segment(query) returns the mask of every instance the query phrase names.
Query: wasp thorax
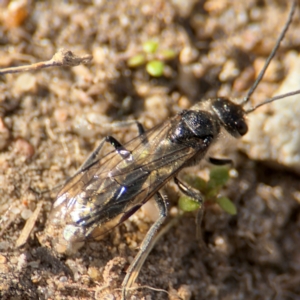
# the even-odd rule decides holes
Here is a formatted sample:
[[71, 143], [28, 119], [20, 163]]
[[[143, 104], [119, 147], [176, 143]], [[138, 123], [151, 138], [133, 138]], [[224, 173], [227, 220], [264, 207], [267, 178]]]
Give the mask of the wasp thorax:
[[237, 138], [242, 136], [246, 134], [248, 130], [248, 126], [247, 125], [244, 117], [245, 113], [241, 105], [236, 104], [232, 102], [226, 98], [218, 98], [212, 102], [212, 107], [221, 122], [222, 126], [233, 136]]

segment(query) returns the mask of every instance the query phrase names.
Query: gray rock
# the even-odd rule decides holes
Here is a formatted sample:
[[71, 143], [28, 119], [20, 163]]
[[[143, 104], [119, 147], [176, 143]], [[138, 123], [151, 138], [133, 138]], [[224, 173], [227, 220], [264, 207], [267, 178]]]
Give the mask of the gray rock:
[[[284, 166], [300, 174], [300, 94], [268, 104], [269, 113], [257, 111], [250, 114], [248, 119], [249, 131], [241, 141], [238, 147], [251, 158], [257, 160], [266, 161], [278, 166]], [[278, 90], [274, 95], [279, 95], [300, 89], [300, 54], [292, 59], [292, 66], [284, 81]]]

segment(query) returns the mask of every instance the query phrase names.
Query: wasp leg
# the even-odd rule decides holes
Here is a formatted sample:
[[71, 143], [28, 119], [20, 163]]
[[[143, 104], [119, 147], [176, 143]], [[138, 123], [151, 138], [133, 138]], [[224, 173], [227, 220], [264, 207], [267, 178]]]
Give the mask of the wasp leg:
[[136, 121], [129, 121], [128, 123], [126, 122], [123, 123], [129, 125], [134, 124], [138, 127], [137, 128], [139, 133], [139, 136], [141, 137], [141, 141], [144, 145], [145, 144], [149, 141], [148, 140], [146, 136], [145, 134], [144, 136], [145, 130], [143, 126], [140, 122]]
[[209, 157], [209, 162], [212, 164], [219, 166], [228, 165], [226, 164], [233, 165], [233, 161], [230, 159], [221, 159], [217, 158]]
[[129, 151], [126, 150], [116, 139], [111, 136], [108, 136], [104, 138], [96, 148], [88, 157], [80, 167], [78, 171], [75, 173], [77, 174], [83, 171], [94, 163], [98, 156], [105, 142], [108, 142], [120, 153], [123, 149], [128, 152], [126, 158], [129, 154]]
[[98, 156], [105, 142], [107, 142], [111, 144], [116, 150], [124, 159], [128, 158], [128, 157], [131, 153], [122, 146], [120, 142], [118, 142], [115, 138], [111, 136], [108, 136], [104, 138], [97, 147], [88, 157], [85, 161], [80, 167], [78, 171], [77, 171], [75, 175], [83, 171], [94, 163]]
[[95, 161], [99, 154], [103, 146], [106, 141], [105, 137], [93, 151], [83, 163], [80, 167], [76, 173], [77, 174], [83, 171], [88, 167]]
[[119, 127], [130, 126], [134, 124], [135, 125], [136, 125], [140, 136], [142, 134], [145, 132], [143, 125], [138, 121], [134, 120], [129, 120], [127, 121], [123, 121], [115, 122], [110, 125], [112, 127], [117, 127], [117, 128]]
[[141, 137], [141, 141], [144, 145], [145, 144], [148, 142], [147, 136], [145, 134], [144, 136], [145, 130], [143, 126], [140, 122], [136, 121], [133, 122], [136, 124], [136, 125], [138, 129], [139, 135]]
[[[93, 152], [88, 157], [80, 167], [76, 173], [77, 174], [81, 172], [88, 167], [93, 164], [93, 163], [97, 158], [105, 142], [109, 142], [112, 146], [114, 146], [121, 156], [125, 158], [130, 154], [116, 139], [111, 136], [107, 136], [107, 137], [103, 139]], [[127, 122], [122, 122], [114, 123], [113, 126], [129, 126], [133, 124], [136, 124], [139, 133], [139, 137], [145, 133], [145, 130], [143, 126], [140, 122], [136, 121], [125, 121]], [[124, 152], [123, 151], [124, 156], [119, 152], [124, 150], [128, 152], [124, 154]], [[143, 139], [142, 141], [143, 143], [147, 142], [147, 140]]]
[[140, 247], [139, 251], [130, 265], [128, 269], [125, 277], [122, 284], [122, 300], [125, 300], [126, 294], [127, 296], [126, 290], [132, 286], [136, 279], [147, 257], [154, 246], [153, 239], [157, 231], [164, 221], [167, 215], [167, 201], [158, 191], [154, 196], [157, 205], [159, 210], [160, 216], [150, 228], [145, 237]]
[[135, 120], [132, 120], [128, 121], [114, 122], [113, 127], [129, 126], [133, 124], [137, 126], [138, 131], [139, 135], [137, 135], [141, 137], [141, 141], [144, 145], [145, 144], [149, 141], [148, 140], [145, 134], [144, 136], [145, 130], [142, 124], [139, 122]]
[[[115, 122], [112, 124], [110, 125], [113, 127], [119, 127], [130, 126], [134, 124], [137, 127], [139, 135], [137, 136], [142, 136], [145, 132], [145, 130], [143, 126], [139, 121], [133, 120], [128, 120], [130, 121], [125, 121]], [[147, 140], [145, 137], [144, 137], [142, 140], [143, 143], [148, 141]]]
[[203, 198], [202, 194], [198, 190], [192, 189], [193, 188], [187, 186], [183, 183], [176, 177], [174, 177], [174, 181], [176, 185], [177, 185], [181, 192], [194, 200], [198, 203], [200, 207], [199, 207], [196, 218], [196, 236], [199, 241], [201, 238], [201, 233], [200, 228], [201, 230], [201, 224], [203, 216], [204, 209], [203, 208]]
[[105, 138], [106, 142], [108, 142], [115, 148], [118, 153], [123, 159], [128, 159], [131, 154], [132, 153], [128, 150], [119, 142], [113, 137], [112, 136], [108, 136]]
[[177, 185], [181, 192], [183, 193], [197, 202], [201, 206], [202, 206], [203, 200], [203, 198], [200, 192], [187, 186], [183, 183], [176, 177], [174, 177], [174, 181], [176, 185]]
[[145, 130], [143, 126], [140, 122], [136, 121], [135, 122], [139, 132], [139, 135], [141, 135], [145, 133]]
[[[117, 141], [114, 137], [110, 136], [105, 137], [105, 141], [110, 143], [116, 150], [121, 157], [125, 159], [129, 157], [131, 154], [130, 150], [129, 152], [125, 147], [123, 147], [121, 143]], [[131, 123], [135, 123], [137, 126], [139, 132], [139, 136], [141, 136], [141, 139], [142, 143], [146, 143], [147, 142], [147, 138], [144, 135], [145, 131], [143, 126], [140, 122], [136, 121], [129, 122]], [[96, 151], [98, 149], [97, 147]], [[101, 149], [100, 147], [99, 151]], [[123, 123], [125, 123], [124, 121]]]

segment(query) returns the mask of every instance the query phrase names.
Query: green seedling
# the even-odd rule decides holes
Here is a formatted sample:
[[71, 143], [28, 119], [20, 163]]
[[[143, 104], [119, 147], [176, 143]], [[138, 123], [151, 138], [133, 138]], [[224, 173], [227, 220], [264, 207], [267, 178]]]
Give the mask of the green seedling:
[[146, 70], [148, 73], [149, 74], [154, 77], [159, 77], [163, 75], [164, 70], [164, 66], [165, 66], [163, 62], [158, 60], [152, 60], [146, 64]]
[[127, 62], [127, 64], [128, 66], [133, 68], [136, 67], [143, 65], [146, 63], [146, 56], [143, 54], [138, 54], [130, 58]]
[[142, 45], [143, 53], [140, 53], [128, 59], [127, 64], [129, 67], [134, 68], [139, 67], [145, 65], [146, 70], [148, 74], [154, 77], [160, 77], [163, 75], [165, 66], [165, 61], [175, 59], [176, 55], [175, 51], [171, 49], [165, 49], [159, 50], [159, 43], [156, 41], [147, 41]]
[[159, 45], [158, 42], [154, 41], [148, 41], [143, 44], [143, 51], [146, 53], [155, 53], [157, 50]]
[[[220, 191], [226, 184], [230, 178], [229, 173], [229, 168], [223, 166], [221, 167], [215, 167], [210, 170], [209, 180], [207, 181], [199, 177], [195, 176], [188, 175], [184, 176], [184, 180], [192, 187], [200, 191], [203, 196], [205, 202], [216, 203], [226, 212], [234, 216], [237, 212], [236, 206], [234, 204], [230, 199], [226, 197], [220, 196]], [[193, 211], [199, 208], [199, 204], [191, 198], [185, 196], [181, 196], [179, 200], [179, 207], [184, 211]]]

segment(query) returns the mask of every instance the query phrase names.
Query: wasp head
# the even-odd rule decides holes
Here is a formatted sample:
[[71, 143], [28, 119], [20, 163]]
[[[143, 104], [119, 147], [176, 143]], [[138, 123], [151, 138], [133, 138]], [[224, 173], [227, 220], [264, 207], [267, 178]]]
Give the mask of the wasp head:
[[214, 111], [222, 125], [230, 134], [236, 138], [238, 138], [246, 134], [248, 130], [248, 127], [245, 120], [245, 114], [244, 110], [241, 105], [236, 104], [232, 102], [226, 98], [218, 98], [212, 102], [212, 107]]

